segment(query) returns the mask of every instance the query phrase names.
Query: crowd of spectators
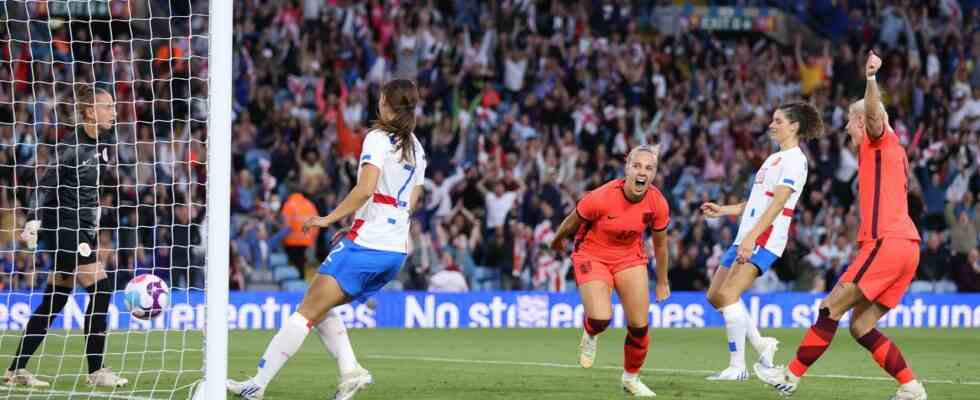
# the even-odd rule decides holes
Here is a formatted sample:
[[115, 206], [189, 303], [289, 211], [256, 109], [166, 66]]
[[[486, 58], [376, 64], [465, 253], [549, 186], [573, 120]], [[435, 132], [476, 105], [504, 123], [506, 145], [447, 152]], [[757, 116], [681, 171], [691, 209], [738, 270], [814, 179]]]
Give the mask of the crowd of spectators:
[[[424, 208], [416, 214], [411, 233], [409, 258], [393, 288], [441, 290], [526, 289], [571, 290], [568, 254], [555, 254], [546, 246], [554, 230], [584, 192], [623, 174], [623, 156], [636, 144], [658, 143], [663, 151], [655, 184], [668, 198], [672, 209], [670, 244], [674, 290], [704, 290], [723, 250], [733, 239], [738, 219], [706, 220], [696, 210], [704, 200], [734, 203], [744, 198], [756, 166], [774, 149], [764, 134], [774, 105], [802, 97], [822, 109], [829, 130], [824, 138], [804, 145], [812, 170], [784, 258], [755, 286], [758, 291], [787, 290], [820, 291], [831, 287], [853, 256], [858, 222], [855, 178], [858, 159], [843, 129], [848, 104], [862, 96], [864, 54], [873, 48], [886, 59], [880, 81], [891, 122], [908, 151], [913, 178], [909, 182], [911, 212], [922, 234], [923, 255], [914, 291], [977, 291], [980, 266], [977, 262], [978, 129], [980, 125], [980, 40], [978, 12], [955, 3], [837, 2], [829, 11], [849, 19], [844, 32], [814, 41], [793, 37], [785, 46], [764, 35], [685, 31], [677, 35], [663, 35], [647, 24], [656, 8], [643, 1], [496, 1], [342, 2], [286, 1], [276, 8], [259, 8], [245, 0], [237, 10], [235, 157], [234, 216], [264, 227], [263, 237], [284, 228], [275, 215], [279, 205], [301, 195], [323, 214], [336, 205], [354, 182], [359, 143], [375, 115], [379, 85], [393, 77], [410, 77], [419, 83], [423, 100], [417, 111], [417, 133], [429, 157]], [[309, 243], [310, 262], [325, 255], [335, 227]]]
[[[623, 1], [444, 0], [440, 1], [236, 0], [235, 9], [232, 229], [232, 288], [248, 290], [255, 272], [268, 269], [280, 252], [304, 277], [328, 254], [330, 237], [351, 221], [307, 235], [297, 230], [306, 216], [332, 210], [354, 184], [361, 142], [375, 116], [380, 84], [396, 76], [416, 79], [422, 95], [416, 132], [429, 157], [424, 205], [414, 216], [407, 262], [391, 290], [574, 290], [568, 254], [556, 254], [546, 247], [558, 224], [585, 192], [623, 174], [623, 158], [634, 145], [659, 143], [662, 157], [654, 184], [666, 195], [672, 210], [669, 238], [673, 290], [704, 290], [737, 229], [737, 218], [707, 220], [697, 210], [704, 200], [732, 204], [743, 200], [757, 166], [775, 149], [764, 134], [775, 105], [802, 97], [822, 109], [828, 130], [822, 139], [804, 144], [811, 168], [786, 252], [773, 269], [757, 281], [755, 291], [824, 291], [832, 286], [853, 257], [858, 221], [856, 198], [857, 155], [844, 130], [848, 104], [864, 95], [862, 68], [866, 52], [874, 48], [886, 62], [878, 78], [891, 122], [910, 158], [909, 208], [922, 236], [922, 256], [914, 292], [980, 291], [980, 258], [978, 213], [980, 140], [980, 19], [973, 2], [817, 1], [801, 12], [802, 2], [734, 1], [739, 5], [780, 5], [826, 36], [794, 36], [781, 43], [764, 34], [707, 32], [687, 29], [676, 35], [663, 34], [650, 24], [661, 2]], [[136, 264], [177, 265], [159, 254], [177, 249], [175, 234], [165, 240], [166, 222], [191, 221], [192, 245], [203, 243], [202, 213], [195, 207], [171, 207], [204, 202], [201, 189], [168, 183], [202, 183], [194, 164], [203, 157], [194, 103], [136, 101], [129, 136], [139, 139], [135, 159], [149, 154], [178, 168], [121, 177], [131, 196], [110, 198], [124, 216], [127, 203], [152, 242], [138, 241], [150, 251], [135, 253]], [[196, 42], [185, 39], [152, 48], [190, 55], [187, 62], [137, 62], [155, 57], [124, 45], [116, 60], [133, 60], [135, 74], [175, 83], [180, 64], [185, 78], [207, 76]], [[185, 98], [203, 93], [190, 78], [187, 92], [172, 92], [179, 84], [143, 96], [133, 87], [136, 99]], [[5, 143], [29, 141], [33, 134], [0, 126]], [[31, 108], [15, 101], [15, 123], [31, 123]], [[122, 228], [106, 239], [123, 243]], [[0, 68], [0, 81], [10, 81], [10, 69]], [[9, 84], [0, 95], [12, 96]]]

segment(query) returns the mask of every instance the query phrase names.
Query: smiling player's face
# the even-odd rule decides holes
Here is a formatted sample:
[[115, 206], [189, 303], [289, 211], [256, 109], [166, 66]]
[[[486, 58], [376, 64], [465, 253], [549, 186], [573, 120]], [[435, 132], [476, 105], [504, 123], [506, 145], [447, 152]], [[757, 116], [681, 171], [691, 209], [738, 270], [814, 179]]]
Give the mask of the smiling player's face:
[[847, 132], [855, 146], [860, 145], [864, 138], [865, 134], [864, 118], [863, 111], [858, 107], [852, 106], [849, 111], [846, 127]]
[[626, 187], [627, 193], [636, 198], [642, 197], [656, 174], [658, 161], [656, 155], [648, 151], [636, 151], [628, 159], [626, 169]]

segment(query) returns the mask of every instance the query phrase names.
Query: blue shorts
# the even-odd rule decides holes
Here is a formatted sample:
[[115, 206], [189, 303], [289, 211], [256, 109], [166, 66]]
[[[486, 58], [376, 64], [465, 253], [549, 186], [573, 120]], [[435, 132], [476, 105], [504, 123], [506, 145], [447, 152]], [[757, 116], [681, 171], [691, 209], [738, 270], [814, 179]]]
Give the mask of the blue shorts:
[[[755, 266], [759, 271], [760, 276], [769, 270], [771, 266], [779, 257], [763, 247], [757, 245], [752, 256], [750, 257], [749, 262]], [[738, 245], [732, 245], [721, 257], [719, 266], [726, 268], [730, 268], [737, 258]]]
[[363, 302], [376, 293], [385, 285], [396, 277], [406, 257], [406, 253], [370, 249], [356, 244], [348, 239], [342, 239], [331, 251], [319, 268], [319, 273], [329, 275], [334, 277], [343, 291], [354, 301]]

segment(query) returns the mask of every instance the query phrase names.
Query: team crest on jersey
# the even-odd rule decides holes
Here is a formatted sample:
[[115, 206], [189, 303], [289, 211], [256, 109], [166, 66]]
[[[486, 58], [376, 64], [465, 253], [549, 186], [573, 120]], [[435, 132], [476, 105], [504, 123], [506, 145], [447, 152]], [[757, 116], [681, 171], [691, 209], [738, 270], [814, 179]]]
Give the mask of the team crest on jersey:
[[653, 221], [653, 216], [654, 216], [652, 212], [647, 212], [643, 214], [643, 223], [645, 226], [652, 227]]
[[579, 269], [582, 274], [587, 274], [592, 271], [591, 270], [591, 261], [586, 261], [579, 265]]

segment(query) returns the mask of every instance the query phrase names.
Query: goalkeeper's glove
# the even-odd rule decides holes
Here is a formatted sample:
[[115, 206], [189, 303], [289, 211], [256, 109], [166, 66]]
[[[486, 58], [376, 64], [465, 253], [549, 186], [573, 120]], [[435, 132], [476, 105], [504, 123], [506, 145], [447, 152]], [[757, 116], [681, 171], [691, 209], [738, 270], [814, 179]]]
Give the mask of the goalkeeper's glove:
[[27, 244], [28, 248], [33, 250], [37, 247], [38, 235], [38, 231], [40, 227], [41, 223], [39, 220], [29, 220], [25, 225], [23, 232], [21, 233], [21, 237]]

